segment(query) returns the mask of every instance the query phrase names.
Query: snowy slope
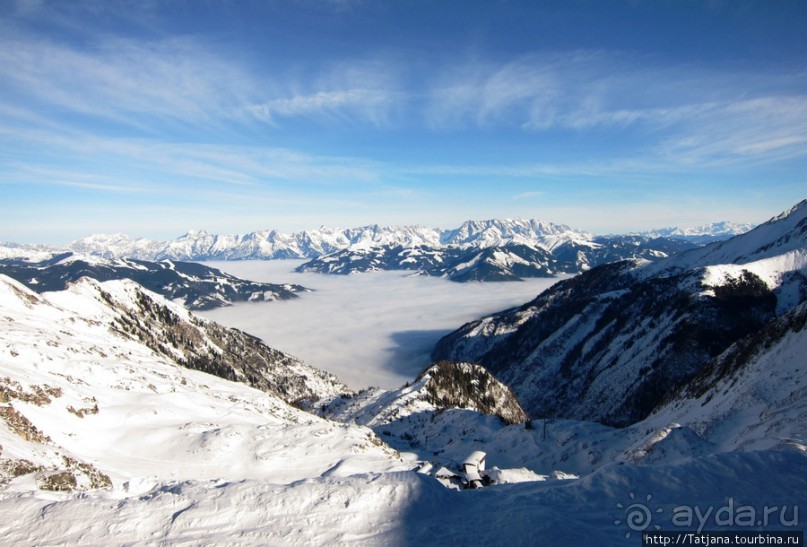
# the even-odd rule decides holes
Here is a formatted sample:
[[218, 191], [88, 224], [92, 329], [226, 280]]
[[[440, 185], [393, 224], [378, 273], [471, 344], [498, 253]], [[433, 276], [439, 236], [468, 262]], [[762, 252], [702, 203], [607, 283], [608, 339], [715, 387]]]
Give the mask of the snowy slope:
[[[451, 382], [428, 389], [434, 377], [458, 378], [434, 369], [372, 410], [377, 429], [391, 428], [386, 437], [418, 455], [397, 454], [365, 426], [325, 420], [294, 408], [275, 395], [178, 365], [176, 359], [191, 350], [176, 337], [177, 347], [167, 342], [173, 325], [194, 339], [193, 348], [222, 348], [222, 335], [205, 323], [195, 323], [192, 314], [128, 282], [81, 281], [66, 291], [41, 295], [8, 278], [0, 276], [0, 543], [12, 545], [423, 545], [427, 544], [554, 545], [624, 545], [628, 534], [633, 542], [650, 525], [670, 529], [673, 508], [684, 504], [701, 508], [752, 505], [762, 516], [765, 505], [789, 508], [761, 528], [804, 530], [804, 522], [791, 523], [793, 506], [805, 504], [807, 457], [803, 443], [792, 440], [752, 446], [761, 450], [728, 453], [690, 429], [665, 423], [678, 412], [624, 429], [564, 420], [508, 425], [496, 416], [465, 409], [445, 409], [431, 401], [456, 393]], [[441, 464], [459, 460], [478, 447], [488, 451], [489, 466], [517, 468], [491, 470], [503, 484], [476, 491], [448, 490], [430, 476], [412, 471], [420, 458]], [[469, 385], [481, 388], [467, 400], [479, 408], [496, 385], [471, 373]], [[638, 499], [652, 508], [652, 521], [637, 527], [626, 507]], [[364, 419], [344, 407], [346, 420]], [[476, 370], [466, 364], [453, 371], [462, 374]], [[707, 529], [721, 529], [713, 520], [703, 523]], [[235, 336], [231, 341], [248, 345], [248, 339]]]
[[668, 275], [672, 273], [723, 264], [745, 264], [794, 252], [799, 255], [802, 266], [807, 245], [807, 200], [803, 200], [787, 211], [781, 213], [753, 230], [724, 241], [718, 242], [682, 253], [668, 260], [660, 262], [645, 269], [643, 274], [647, 276], [663, 274]]
[[739, 448], [748, 449], [759, 449], [793, 442], [807, 447], [807, 360], [807, 301], [768, 325], [761, 331], [734, 344], [705, 367], [703, 372], [682, 388], [648, 419], [646, 423], [662, 423], [674, 420], [686, 424], [704, 437], [728, 450]]
[[[62, 486], [82, 489], [103, 486], [109, 481], [117, 488], [152, 488], [156, 481], [262, 478], [284, 483], [327, 473], [340, 477], [357, 467], [365, 471], [403, 468], [395, 453], [382, 444], [370, 430], [322, 420], [288, 405], [279, 396], [177, 365], [176, 360], [147, 346], [144, 341], [110, 327], [107, 303], [97, 298], [99, 285], [88, 281], [69, 291], [39, 296], [9, 278], [0, 277], [0, 336], [4, 340], [0, 350], [0, 460], [5, 473], [0, 479], [13, 491], [48, 487], [48, 477], [59, 476]], [[100, 286], [121, 307], [134, 292], [129, 283], [109, 282]], [[214, 339], [196, 339], [198, 345], [214, 345]], [[34, 474], [20, 473], [23, 461]]]
[[595, 268], [572, 279], [560, 282], [528, 304], [470, 323], [439, 341], [432, 358], [482, 363], [511, 387], [532, 416], [595, 420], [623, 426], [639, 421], [650, 413], [669, 391], [681, 386], [700, 373], [706, 363], [740, 339], [762, 329], [766, 324], [805, 300], [807, 296], [807, 252], [807, 201], [746, 234], [653, 263], [625, 262]]
[[[8, 294], [26, 294], [25, 299], [42, 303], [46, 312], [51, 306], [68, 314], [61, 322], [77, 320], [91, 321], [99, 326], [98, 338], [103, 339], [105, 334], [132, 338], [178, 365], [214, 374], [226, 379], [238, 381], [272, 393], [289, 402], [320, 399], [349, 391], [345, 385], [331, 375], [308, 366], [295, 358], [266, 346], [256, 338], [234, 329], [229, 329], [194, 315], [181, 306], [172, 303], [129, 280], [98, 282], [89, 278], [82, 278], [65, 290], [37, 295], [9, 278], [0, 275]], [[69, 336], [59, 337], [65, 344], [69, 342]], [[59, 329], [52, 323], [53, 330], [58, 333]]]
[[[396, 390], [369, 389], [347, 397], [339, 397], [322, 406], [320, 414], [340, 421], [369, 426], [382, 439], [402, 452], [415, 452], [421, 460], [429, 462], [427, 471], [433, 475], [442, 466], [455, 469], [471, 451], [480, 450], [488, 454], [488, 461], [498, 468], [495, 475], [499, 480], [516, 480], [505, 476], [520, 468], [521, 480], [562, 480], [592, 473], [613, 462], [637, 464], [666, 464], [736, 448], [716, 443], [693, 430], [698, 425], [676, 412], [646, 420], [623, 429], [609, 427], [589, 422], [569, 420], [529, 420], [511, 392], [481, 367], [464, 363], [441, 362], [426, 369], [415, 382]], [[754, 448], [771, 448], [784, 444], [775, 436], [769, 436]], [[803, 428], [797, 421], [792, 428], [801, 432]]]
[[[489, 545], [595, 545], [605, 547], [639, 544], [642, 530], [698, 530], [699, 522], [677, 528], [673, 523], [673, 509], [683, 506], [710, 513], [701, 530], [752, 530], [760, 528], [716, 525], [714, 513], [723, 508], [752, 507], [761, 522], [766, 507], [777, 507], [761, 530], [804, 530], [803, 521], [793, 527], [794, 506], [803, 505], [807, 476], [807, 458], [799, 452], [765, 452], [720, 455], [663, 466], [629, 466], [611, 465], [579, 481], [529, 482], [463, 493], [443, 488], [430, 478], [411, 473], [370, 474], [345, 478], [310, 479], [285, 486], [252, 480], [232, 482], [194, 481], [160, 485], [135, 497], [99, 491], [82, 496], [55, 496], [48, 498], [19, 495], [0, 496], [0, 510], [16, 517], [0, 527], [4, 539], [14, 545], [72, 545], [149, 544], [180, 545], [443, 545], [466, 544]], [[651, 521], [625, 522], [642, 507], [648, 507]]]

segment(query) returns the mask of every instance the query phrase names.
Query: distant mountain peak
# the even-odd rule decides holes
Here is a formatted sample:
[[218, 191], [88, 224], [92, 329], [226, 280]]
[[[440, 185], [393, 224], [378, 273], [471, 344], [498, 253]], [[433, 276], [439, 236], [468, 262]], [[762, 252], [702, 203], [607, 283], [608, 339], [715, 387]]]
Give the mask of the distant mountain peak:
[[702, 247], [686, 251], [646, 267], [643, 276], [654, 275], [662, 271], [679, 271], [723, 264], [744, 264], [792, 252], [803, 253], [807, 245], [807, 199], [751, 230], [726, 240], [714, 242]]
[[188, 238], [199, 237], [204, 237], [210, 235], [205, 229], [189, 229], [182, 237]]
[[662, 228], [636, 233], [636, 235], [651, 237], [692, 238], [700, 238], [699, 240], [705, 242], [711, 240], [730, 237], [744, 233], [754, 228], [754, 225], [745, 223], [738, 223], [724, 220], [687, 228], [674, 227]]
[[562, 225], [539, 220], [515, 219], [468, 220], [456, 229], [440, 229], [421, 225], [385, 226], [376, 223], [354, 228], [343, 229], [325, 227], [293, 233], [284, 233], [274, 229], [235, 235], [215, 235], [203, 229], [193, 229], [173, 240], [159, 241], [142, 238], [134, 239], [123, 234], [108, 235], [98, 234], [79, 239], [68, 245], [71, 250], [109, 257], [123, 257], [151, 260], [170, 258], [177, 260], [211, 260], [301, 258], [316, 258], [338, 251], [384, 245], [401, 246], [409, 248], [424, 245], [437, 248], [446, 245], [459, 245], [482, 248], [515, 242], [523, 243], [547, 240], [549, 246], [561, 241], [591, 237], [587, 234]]

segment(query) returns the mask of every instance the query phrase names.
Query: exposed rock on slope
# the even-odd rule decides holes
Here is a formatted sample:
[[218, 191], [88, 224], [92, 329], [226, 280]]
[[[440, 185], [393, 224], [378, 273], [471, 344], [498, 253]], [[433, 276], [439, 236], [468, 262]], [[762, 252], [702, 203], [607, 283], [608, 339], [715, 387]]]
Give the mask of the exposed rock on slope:
[[[368, 429], [325, 421], [285, 403], [303, 397], [333, 396], [344, 388], [338, 381], [278, 352], [273, 352], [252, 338], [202, 320], [129, 281], [98, 282], [84, 278], [65, 291], [40, 295], [0, 274], [0, 493], [46, 490], [85, 490], [115, 485], [119, 494], [136, 496], [141, 484], [151, 489], [157, 481], [261, 478], [279, 484], [322, 475], [341, 477], [357, 467], [367, 472], [402, 468], [398, 456]], [[190, 366], [237, 380], [233, 382], [194, 370]], [[288, 464], [305, 460], [305, 465]]]
[[100, 282], [87, 278], [81, 278], [66, 290], [38, 295], [17, 282], [1, 275], [6, 293], [17, 295], [17, 301], [52, 309], [51, 313], [95, 321], [105, 326], [108, 332], [137, 340], [178, 365], [213, 374], [226, 379], [238, 381], [277, 395], [288, 402], [304, 399], [318, 399], [349, 391], [347, 387], [331, 375], [308, 366], [293, 357], [268, 347], [256, 338], [235, 329], [230, 329], [196, 316], [179, 306], [129, 280]]
[[623, 427], [647, 416], [671, 390], [679, 388], [701, 372], [705, 364], [741, 338], [759, 331], [771, 320], [802, 302], [807, 291], [807, 200], [752, 231], [729, 240], [689, 251], [656, 263], [626, 262], [603, 266], [556, 284], [529, 304], [470, 323], [438, 342], [432, 358], [480, 362], [512, 388], [532, 416], [594, 420]]
[[718, 356], [707, 363], [699, 374], [675, 392], [645, 421], [650, 424], [674, 421], [686, 424], [699, 434], [727, 450], [743, 449], [758, 450], [781, 444], [796, 443], [804, 446], [804, 425], [807, 421], [807, 326], [807, 301], [751, 335], [739, 340]]
[[425, 380], [426, 393], [425, 400], [438, 408], [459, 408], [475, 410], [483, 414], [499, 416], [505, 423], [512, 424], [525, 422], [529, 418], [510, 389], [496, 379], [481, 366], [464, 363], [441, 361], [424, 370], [417, 378], [416, 383]]
[[442, 361], [429, 366], [421, 372], [414, 383], [396, 390], [369, 389], [347, 397], [338, 397], [322, 408], [323, 414], [341, 421], [354, 422], [375, 427], [387, 424], [415, 413], [438, 413], [452, 409], [463, 409], [497, 417], [507, 424], [521, 423], [530, 419], [509, 388], [497, 380], [481, 366], [464, 363]]
[[[421, 458], [443, 465], [457, 466], [472, 450], [492, 448], [482, 439], [494, 431], [514, 428], [524, 432], [529, 418], [511, 391], [482, 367], [466, 363], [440, 362], [425, 368], [413, 384], [394, 390], [387, 391], [375, 388], [364, 390], [356, 394], [335, 398], [321, 408], [321, 413], [331, 419], [368, 426], [389, 445], [402, 451], [418, 453]], [[518, 456], [501, 462], [520, 462]]]
[[[108, 282], [102, 285], [85, 277], [74, 286], [73, 292], [80, 292], [89, 297], [98, 299], [114, 312], [109, 316], [110, 328], [136, 338], [158, 353], [171, 359], [181, 366], [213, 374], [225, 379], [242, 382], [261, 390], [276, 394], [287, 403], [304, 399], [315, 400], [350, 390], [332, 375], [309, 366], [289, 355], [269, 347], [256, 338], [236, 329], [227, 328], [196, 316], [131, 282]], [[53, 298], [60, 302], [59, 293], [53, 293]]]

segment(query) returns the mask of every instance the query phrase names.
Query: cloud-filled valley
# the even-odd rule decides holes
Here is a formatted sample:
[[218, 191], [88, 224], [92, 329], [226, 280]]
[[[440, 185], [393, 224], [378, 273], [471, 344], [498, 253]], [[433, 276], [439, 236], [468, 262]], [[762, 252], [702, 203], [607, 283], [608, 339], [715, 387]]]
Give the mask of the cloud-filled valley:
[[467, 322], [487, 314], [521, 304], [555, 283], [558, 279], [528, 279], [521, 282], [457, 284], [445, 279], [414, 276], [405, 272], [372, 272], [347, 276], [298, 273], [292, 271], [302, 260], [210, 262], [205, 263], [240, 277], [260, 281], [300, 284], [315, 291], [293, 300], [262, 303], [246, 303], [204, 312], [204, 316], [228, 326], [236, 327], [260, 338], [269, 345], [296, 356], [312, 366], [331, 372], [356, 390], [370, 385], [395, 389], [412, 380], [429, 362], [429, 355], [435, 343], [444, 335]]

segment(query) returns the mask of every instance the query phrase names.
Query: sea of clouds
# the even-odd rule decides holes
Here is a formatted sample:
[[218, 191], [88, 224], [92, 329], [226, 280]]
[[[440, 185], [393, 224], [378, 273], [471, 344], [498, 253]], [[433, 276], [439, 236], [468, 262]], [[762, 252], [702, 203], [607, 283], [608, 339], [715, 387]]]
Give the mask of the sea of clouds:
[[346, 276], [293, 272], [300, 260], [206, 262], [206, 264], [242, 278], [275, 283], [295, 283], [314, 290], [295, 300], [238, 304], [201, 313], [206, 317], [227, 326], [234, 327], [259, 337], [270, 346], [294, 355], [309, 364], [334, 374], [354, 389], [372, 386], [396, 388], [413, 379], [430, 362], [429, 355], [435, 343], [443, 336], [469, 321], [494, 312], [525, 303], [553, 284], [558, 279], [531, 279], [520, 282], [488, 283], [455, 283], [444, 279], [413, 275], [408, 272], [370, 272]]

